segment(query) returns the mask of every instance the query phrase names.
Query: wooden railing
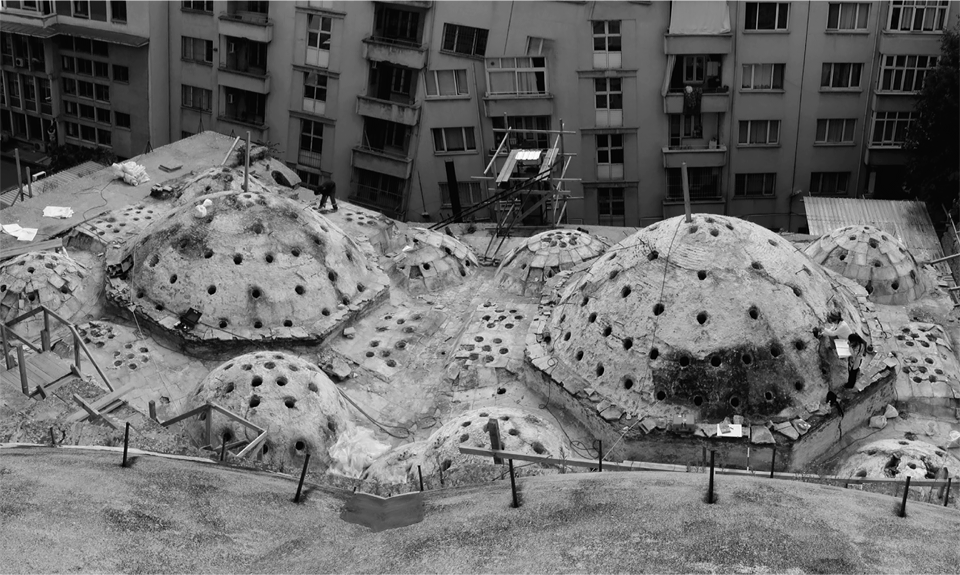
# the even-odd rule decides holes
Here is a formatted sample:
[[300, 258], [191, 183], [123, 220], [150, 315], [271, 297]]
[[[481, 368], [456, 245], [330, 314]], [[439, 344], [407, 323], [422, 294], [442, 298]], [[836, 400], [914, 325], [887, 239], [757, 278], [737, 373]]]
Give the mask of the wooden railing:
[[201, 406], [160, 423], [161, 426], [166, 427], [194, 416], [204, 415], [205, 426], [204, 445], [200, 448], [213, 450], [212, 423], [213, 413], [219, 413], [228, 418], [239, 423], [245, 427], [258, 433], [257, 437], [252, 441], [242, 440], [229, 444], [222, 440], [221, 445], [221, 458], [224, 451], [238, 447], [244, 444], [248, 444], [235, 457], [240, 458], [246, 457], [262, 444], [267, 434], [266, 430], [214, 403], [209, 402]]

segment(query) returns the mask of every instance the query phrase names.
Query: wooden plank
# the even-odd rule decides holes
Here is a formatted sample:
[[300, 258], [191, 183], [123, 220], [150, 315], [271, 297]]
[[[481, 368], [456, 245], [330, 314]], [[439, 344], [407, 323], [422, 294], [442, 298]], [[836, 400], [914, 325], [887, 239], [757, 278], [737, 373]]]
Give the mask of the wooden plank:
[[17, 365], [12, 368], [3, 372], [2, 379], [3, 383], [6, 384], [14, 385], [18, 388], [22, 389], [20, 371]]
[[266, 431], [264, 431], [236, 456], [238, 458], [242, 458], [248, 455], [262, 444], [266, 437]]
[[36, 368], [40, 371], [45, 373], [54, 381], [62, 377], [71, 373], [69, 365], [53, 352], [46, 352], [32, 357], [28, 361]]
[[[65, 377], [44, 387], [43, 392], [48, 395], [52, 394], [54, 392], [70, 380]], [[38, 394], [35, 390], [31, 395], [32, 397]]]
[[116, 430], [119, 430], [119, 425], [110, 418], [103, 414], [102, 414], [77, 394], [73, 394], [73, 399], [91, 416], [100, 418], [111, 427]]
[[264, 429], [218, 405], [211, 402], [207, 404], [209, 405], [215, 410], [227, 417], [252, 429], [256, 430], [258, 434], [264, 432]]
[[166, 421], [161, 423], [161, 426], [167, 427], [173, 424], [181, 421], [209, 410], [210, 406], [206, 404], [199, 407], [174, 417]]
[[29, 244], [24, 246], [13, 248], [9, 248], [0, 250], [0, 261], [15, 257], [27, 253], [38, 251], [46, 251], [59, 249], [63, 247], [62, 238], [58, 238]]
[[[121, 396], [138, 387], [137, 383], [131, 383], [94, 401], [91, 405], [99, 410]], [[86, 414], [83, 410], [81, 410], [71, 415], [66, 419], [66, 423], [72, 423], [80, 421], [88, 416]]]

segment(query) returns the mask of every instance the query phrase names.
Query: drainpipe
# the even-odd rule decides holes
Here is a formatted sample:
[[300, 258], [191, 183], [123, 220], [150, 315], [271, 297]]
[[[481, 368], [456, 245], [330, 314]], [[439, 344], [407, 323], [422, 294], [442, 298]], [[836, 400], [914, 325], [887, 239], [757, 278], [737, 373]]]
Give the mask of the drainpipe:
[[[879, 56], [879, 46], [882, 30], [882, 23], [885, 19], [882, 14], [876, 14], [877, 20], [875, 26], [875, 40], [873, 52], [870, 64], [871, 68], [870, 81], [868, 95], [864, 108], [862, 125], [861, 130], [861, 164], [865, 165], [869, 142], [867, 140], [869, 136], [870, 112], [873, 100], [876, 98], [876, 79], [877, 73], [876, 62]], [[854, 190], [861, 190], [859, 179], [860, 175], [869, 171], [869, 165], [865, 168], [858, 166]], [[879, 3], [878, 7], [886, 5], [885, 3]]]
[[802, 103], [804, 88], [804, 77], [806, 73], [805, 63], [809, 36], [809, 27], [811, 4], [807, 2], [807, 16], [805, 32], [803, 56], [801, 70], [800, 96], [798, 104], [797, 131], [794, 140], [795, 152], [793, 164], [793, 171], [791, 181], [791, 191], [788, 202], [788, 231], [792, 231], [789, 227], [792, 223], [793, 204], [794, 200], [793, 190], [797, 189], [796, 179], [797, 167], [797, 161], [799, 149], [799, 140], [798, 136], [800, 127], [802, 112]]

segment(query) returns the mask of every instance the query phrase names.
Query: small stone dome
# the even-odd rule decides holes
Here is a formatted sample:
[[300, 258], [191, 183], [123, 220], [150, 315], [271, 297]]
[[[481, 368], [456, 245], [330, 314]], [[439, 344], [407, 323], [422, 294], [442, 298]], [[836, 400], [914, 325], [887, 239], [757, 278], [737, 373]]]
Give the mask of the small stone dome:
[[549, 371], [569, 389], [592, 388], [599, 400], [631, 414], [661, 409], [665, 415], [679, 407], [695, 412], [704, 421], [736, 414], [767, 417], [804, 404], [819, 402], [846, 377], [846, 362], [820, 347], [819, 331], [830, 311], [839, 310], [854, 330], [864, 333], [855, 297], [786, 240], [763, 227], [737, 218], [696, 214], [688, 224], [682, 215], [650, 226], [615, 245], [589, 267], [589, 271], [565, 285], [559, 304], [553, 309], [544, 334], [548, 352], [559, 365]]
[[960, 467], [960, 459], [946, 451], [923, 441], [900, 439], [885, 439], [866, 444], [861, 447], [843, 463], [836, 475], [842, 477], [889, 478], [904, 479], [908, 476], [915, 480], [924, 479], [934, 479], [943, 467], [948, 467], [951, 476], [955, 476]]
[[[309, 451], [312, 463], [331, 465], [329, 450], [351, 422], [347, 405], [330, 379], [314, 365], [291, 354], [280, 352], [258, 352], [238, 356], [218, 366], [202, 380], [190, 400], [193, 408], [212, 402], [267, 430], [267, 435], [261, 451], [263, 460], [277, 467], [292, 469], [302, 464], [302, 457]], [[255, 432], [227, 418], [215, 415], [211, 443], [216, 446], [224, 435], [228, 434], [227, 443], [241, 439], [251, 441], [257, 437]], [[199, 441], [203, 436], [206, 422], [190, 418], [190, 434]]]
[[[45, 251], [27, 253], [9, 260], [0, 269], [0, 318], [5, 323], [42, 305], [68, 320], [77, 319], [81, 311], [89, 312], [92, 305], [96, 305], [99, 288], [83, 281], [87, 274], [82, 265], [66, 255]], [[36, 315], [14, 326], [15, 331], [26, 337], [37, 338], [43, 328], [43, 315]]]
[[[206, 340], [308, 338], [328, 333], [350, 312], [369, 306], [386, 288], [388, 281], [380, 269], [370, 262], [359, 246], [330, 221], [299, 203], [268, 192], [223, 192], [200, 197], [146, 227], [126, 248], [125, 256], [134, 258], [127, 279], [132, 302], [140, 307], [138, 311], [161, 325], [172, 325], [191, 308], [201, 312], [200, 326], [193, 331]], [[198, 217], [194, 208], [207, 200], [211, 202], [205, 217]]]
[[530, 294], [539, 295], [546, 281], [563, 270], [571, 269], [581, 263], [599, 257], [609, 248], [609, 244], [603, 239], [578, 230], [558, 229], [540, 233], [529, 238], [506, 255], [496, 273], [495, 278], [501, 287], [512, 293], [523, 295]]
[[466, 446], [489, 449], [491, 445], [487, 425], [490, 418], [498, 419], [499, 433], [503, 450], [547, 457], [575, 457], [561, 435], [554, 426], [537, 416], [515, 408], [501, 407], [490, 407], [464, 412], [438, 429], [426, 440], [402, 445], [383, 455], [364, 472], [362, 478], [378, 481], [388, 484], [412, 481], [418, 477], [418, 464], [424, 476], [436, 474], [442, 467], [445, 477], [453, 477], [458, 473], [467, 472], [465, 468], [479, 465], [492, 465], [492, 458], [460, 454], [459, 447]]
[[[244, 180], [242, 163], [239, 169], [233, 169], [225, 166], [207, 169], [199, 173], [179, 178], [176, 191], [178, 199], [177, 203], [181, 205], [191, 203], [199, 197], [222, 192], [242, 192]], [[249, 180], [249, 192], [268, 193], [272, 190], [259, 179], [252, 174]]]
[[925, 291], [921, 268], [913, 256], [897, 238], [875, 227], [858, 225], [842, 227], [822, 236], [805, 249], [805, 253], [814, 261], [864, 286], [871, 301], [882, 304], [906, 304], [919, 298]]
[[460, 284], [479, 267], [477, 258], [469, 247], [449, 235], [418, 227], [412, 227], [406, 234], [408, 242], [394, 257], [388, 272], [397, 284], [414, 292], [423, 291], [434, 291], [446, 287]]

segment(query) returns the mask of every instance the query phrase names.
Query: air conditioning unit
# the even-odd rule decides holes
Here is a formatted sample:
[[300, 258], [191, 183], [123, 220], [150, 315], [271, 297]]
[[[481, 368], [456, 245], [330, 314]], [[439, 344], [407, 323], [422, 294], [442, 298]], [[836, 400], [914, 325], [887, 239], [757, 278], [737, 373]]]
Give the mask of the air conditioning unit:
[[22, 58], [16, 58], [15, 61], [15, 66], [19, 68], [27, 67], [24, 59]]

